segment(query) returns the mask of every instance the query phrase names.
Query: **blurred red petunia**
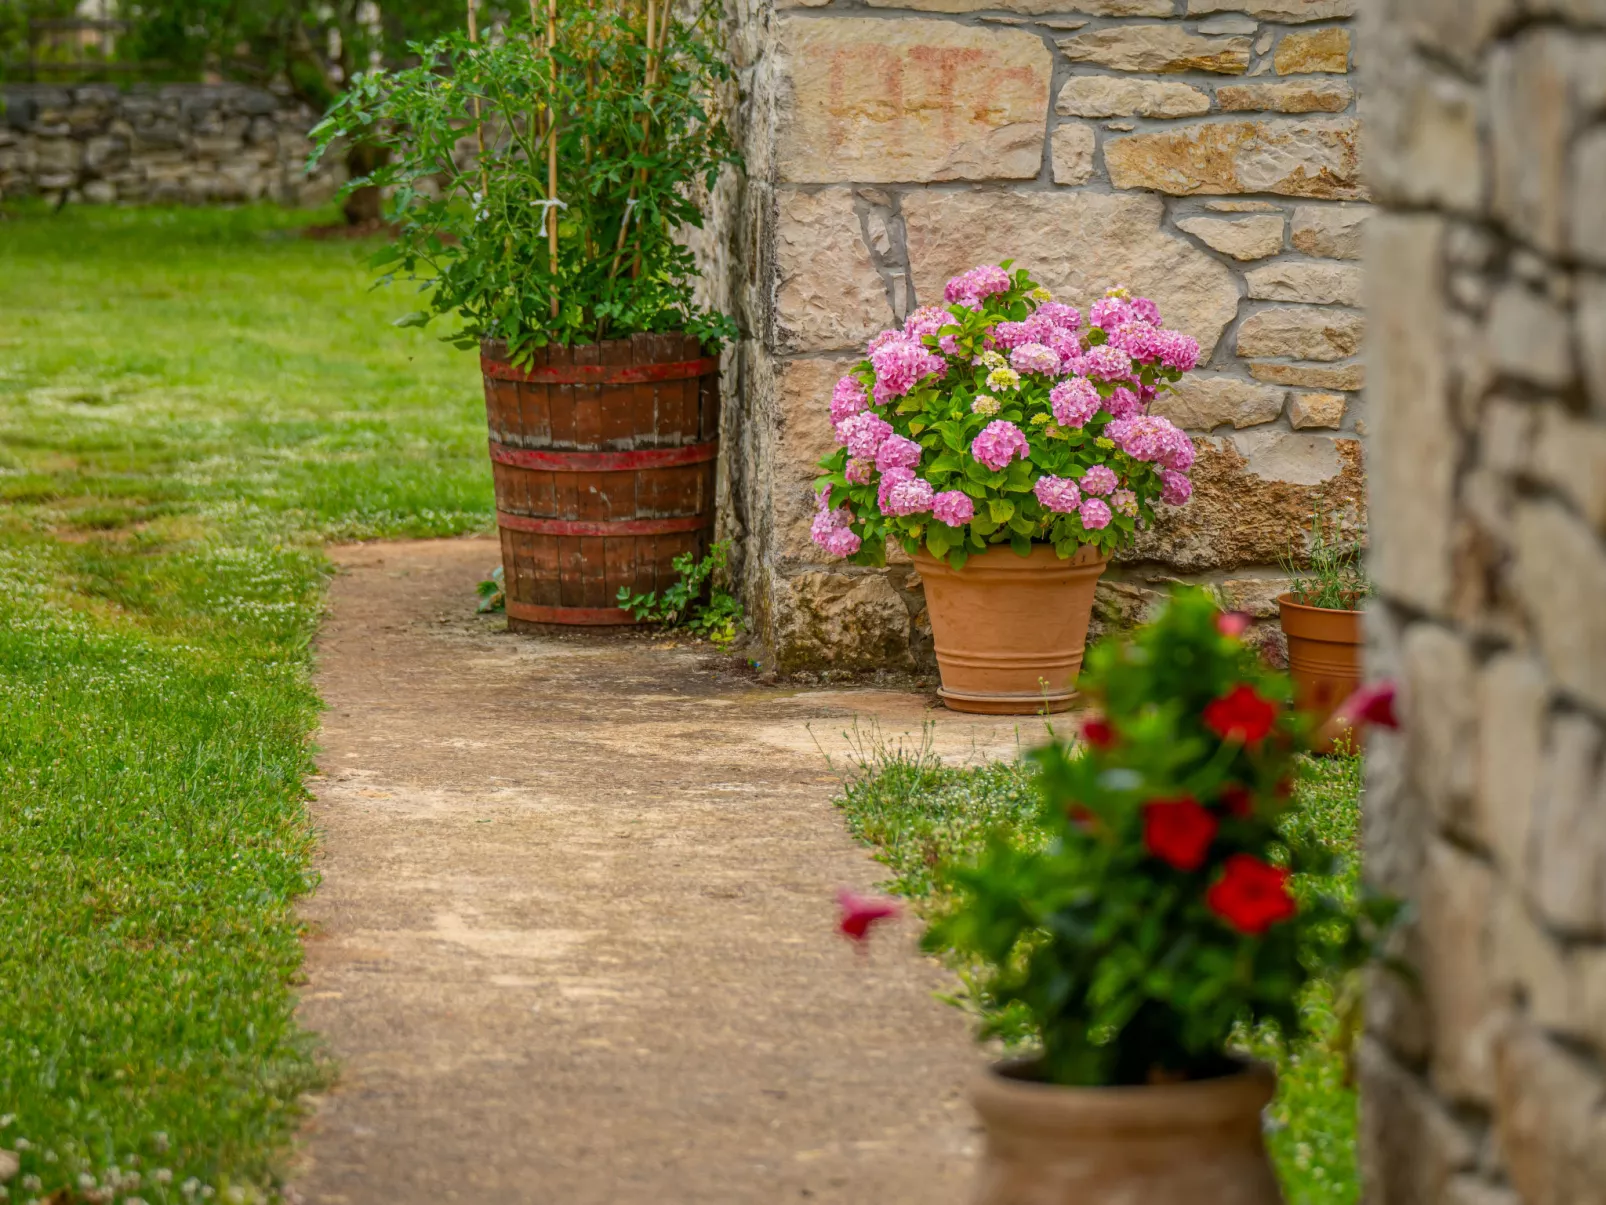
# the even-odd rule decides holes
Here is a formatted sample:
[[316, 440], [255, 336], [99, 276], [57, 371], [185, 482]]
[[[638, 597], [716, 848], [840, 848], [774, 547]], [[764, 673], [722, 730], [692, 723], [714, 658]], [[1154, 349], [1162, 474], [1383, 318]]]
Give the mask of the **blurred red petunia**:
[[1251, 686], [1240, 683], [1225, 695], [1212, 701], [1204, 708], [1202, 718], [1206, 726], [1224, 739], [1239, 739], [1250, 745], [1256, 744], [1271, 732], [1275, 720], [1277, 709], [1274, 703], [1259, 696]]
[[1218, 792], [1218, 799], [1227, 809], [1231, 815], [1240, 818], [1246, 818], [1254, 814], [1254, 801], [1252, 792], [1241, 783], [1227, 783]]
[[1223, 875], [1206, 892], [1206, 905], [1231, 926], [1244, 934], [1261, 935], [1274, 924], [1292, 918], [1297, 912], [1297, 904], [1287, 887], [1288, 871], [1268, 864], [1246, 854], [1235, 854], [1226, 859]]
[[1151, 801], [1143, 804], [1144, 842], [1150, 853], [1178, 869], [1192, 872], [1202, 865], [1218, 827], [1218, 820], [1190, 796], [1176, 799]]
[[1117, 738], [1113, 726], [1103, 717], [1095, 716], [1087, 719], [1082, 726], [1082, 735], [1089, 745], [1102, 751], [1111, 748], [1116, 742]]
[[899, 907], [892, 901], [883, 897], [860, 896], [848, 888], [840, 888], [837, 895], [841, 916], [838, 923], [838, 929], [844, 936], [861, 943], [867, 940], [870, 929], [876, 922], [898, 916]]
[[1067, 806], [1067, 815], [1073, 824], [1085, 831], [1093, 829], [1097, 823], [1097, 815], [1082, 803], [1073, 802]]
[[1248, 613], [1241, 611], [1230, 611], [1219, 614], [1216, 618], [1216, 628], [1224, 635], [1232, 637], [1241, 637], [1251, 624], [1254, 618]]
[[1362, 687], [1353, 692], [1337, 710], [1337, 714], [1355, 726], [1365, 722], [1396, 730], [1401, 726], [1395, 709], [1396, 697], [1396, 684], [1389, 679], [1381, 682]]

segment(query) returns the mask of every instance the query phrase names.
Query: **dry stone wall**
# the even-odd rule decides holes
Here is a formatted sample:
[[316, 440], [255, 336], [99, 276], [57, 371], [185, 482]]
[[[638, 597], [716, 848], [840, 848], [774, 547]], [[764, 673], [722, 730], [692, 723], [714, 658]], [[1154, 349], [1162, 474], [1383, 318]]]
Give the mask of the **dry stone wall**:
[[1064, 300], [1084, 305], [1119, 283], [1156, 298], [1167, 321], [1198, 338], [1209, 362], [1160, 407], [1200, 439], [1194, 501], [1149, 532], [1100, 589], [1101, 622], [1135, 620], [1175, 577], [1217, 583], [1228, 602], [1269, 618], [1280, 583], [1276, 565], [1317, 506], [1361, 520], [1363, 404], [1359, 250], [1368, 208], [1359, 166], [1351, 20], [1354, 0], [734, 0], [732, 44], [742, 84], [741, 126], [749, 173], [723, 222], [735, 248], [725, 288], [747, 332], [730, 365], [727, 533], [737, 538], [749, 606], [777, 668], [856, 671], [920, 666], [930, 650], [917, 574], [899, 551], [884, 571], [830, 564], [808, 540], [815, 461], [832, 446], [826, 408], [831, 385], [875, 333], [940, 295], [945, 278], [974, 264], [1015, 258]]
[[310, 109], [265, 90], [233, 85], [136, 85], [127, 91], [108, 85], [69, 87], [6, 85], [0, 93], [0, 197], [41, 195], [49, 199], [103, 203], [238, 202], [271, 199], [284, 204], [318, 204], [332, 196], [341, 180], [328, 167], [309, 177], [302, 170], [311, 146], [306, 134], [318, 118]]
[[1370, 403], [1375, 417], [1373, 567], [1382, 595], [1368, 619], [1370, 672], [1402, 682], [1404, 734], [1381, 734], [1370, 750], [1365, 837], [1369, 877], [1415, 906], [1400, 952], [1416, 969], [1417, 983], [1380, 975], [1370, 995], [1362, 1057], [1362, 1158], [1372, 1205], [1599, 1205], [1606, 1200], [1606, 428], [1606, 3], [1601, 0], [1371, 0], [1362, 38], [1368, 88], [1368, 171], [1381, 206], [1368, 234]]

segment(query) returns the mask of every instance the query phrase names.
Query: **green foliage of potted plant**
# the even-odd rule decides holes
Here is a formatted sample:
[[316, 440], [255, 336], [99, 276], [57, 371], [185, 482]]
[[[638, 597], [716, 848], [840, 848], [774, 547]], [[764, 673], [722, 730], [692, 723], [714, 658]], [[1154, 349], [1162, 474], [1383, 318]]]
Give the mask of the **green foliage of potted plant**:
[[1319, 727], [1318, 746], [1325, 751], [1337, 740], [1356, 740], [1346, 727], [1338, 732], [1328, 723], [1343, 702], [1361, 685], [1363, 647], [1362, 608], [1373, 588], [1363, 569], [1364, 546], [1358, 533], [1346, 539], [1339, 516], [1326, 516], [1319, 510], [1313, 514], [1309, 544], [1303, 559], [1292, 553], [1282, 561], [1284, 569], [1293, 577], [1289, 591], [1278, 597], [1280, 622], [1287, 641], [1289, 669], [1295, 683], [1297, 703]]
[[1045, 840], [1025, 847], [997, 838], [976, 865], [957, 873], [958, 903], [927, 934], [931, 947], [962, 951], [986, 967], [986, 991], [999, 1008], [984, 1032], [1025, 1024], [1039, 1039], [1037, 1056], [996, 1066], [974, 1092], [989, 1141], [978, 1202], [1113, 1203], [1273, 1202], [1280, 1199], [1261, 1144], [1259, 1112], [1274, 1091], [1271, 1071], [1235, 1060], [1229, 1045], [1236, 1027], [1273, 1023], [1287, 1037], [1300, 1030], [1299, 1000], [1311, 979], [1357, 966], [1373, 949], [1392, 906], [1372, 899], [1351, 906], [1309, 888], [1334, 869], [1329, 851], [1297, 836], [1290, 776], [1308, 726], [1291, 704], [1291, 683], [1241, 640], [1244, 617], [1222, 614], [1202, 591], [1178, 592], [1157, 619], [1127, 640], [1106, 642], [1091, 653], [1083, 690], [1102, 711], [1083, 725], [1084, 744], [1054, 743], [1039, 752]]
[[696, 266], [683, 232], [705, 221], [699, 201], [738, 157], [724, 117], [732, 79], [720, 46], [718, 5], [700, 0], [670, 5], [666, 0], [531, 0], [528, 23], [520, 15], [480, 33], [470, 4], [467, 30], [416, 47], [416, 66], [360, 73], [313, 134], [319, 156], [342, 140], [362, 138], [379, 149], [378, 166], [346, 187], [383, 189], [397, 235], [373, 260], [383, 280], [416, 283], [423, 305], [397, 323], [421, 326], [446, 315], [455, 319], [447, 339], [481, 353], [510, 623], [632, 623], [632, 612], [615, 601], [669, 588], [678, 556], [702, 560], [712, 539], [719, 408], [717, 348], [736, 333], [733, 320], [696, 303]]

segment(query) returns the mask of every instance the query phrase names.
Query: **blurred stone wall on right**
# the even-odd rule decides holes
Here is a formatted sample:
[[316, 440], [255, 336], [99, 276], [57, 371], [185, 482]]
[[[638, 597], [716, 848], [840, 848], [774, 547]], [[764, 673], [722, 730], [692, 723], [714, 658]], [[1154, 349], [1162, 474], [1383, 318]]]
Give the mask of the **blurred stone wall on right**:
[[1380, 973], [1373, 979], [1362, 1050], [1362, 1161], [1371, 1205], [1594, 1205], [1606, 1194], [1606, 609], [1606, 0], [1370, 0], [1362, 22], [1364, 161], [1378, 206], [1367, 236], [1371, 559], [1381, 596], [1369, 617], [1369, 676], [1398, 679], [1404, 729], [1371, 744], [1364, 839], [1370, 880], [1415, 905], [1400, 947], [1418, 981]]

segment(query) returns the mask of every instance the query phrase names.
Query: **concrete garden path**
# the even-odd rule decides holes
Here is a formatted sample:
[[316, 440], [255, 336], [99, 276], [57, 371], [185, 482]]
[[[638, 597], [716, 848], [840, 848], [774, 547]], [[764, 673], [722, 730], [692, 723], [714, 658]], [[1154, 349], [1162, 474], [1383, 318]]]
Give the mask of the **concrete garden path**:
[[[976, 1141], [962, 1086], [979, 1062], [962, 1015], [933, 998], [946, 976], [915, 950], [913, 922], [882, 930], [865, 958], [833, 933], [835, 888], [872, 886], [881, 874], [829, 803], [835, 780], [814, 739], [841, 754], [843, 728], [875, 718], [886, 735], [919, 731], [928, 699], [889, 691], [794, 691], [756, 686], [704, 651], [637, 636], [512, 637], [498, 618], [472, 616], [472, 587], [498, 560], [494, 541], [461, 539], [338, 549], [331, 614], [319, 642], [319, 684], [327, 703], [314, 814], [323, 832], [322, 884], [304, 910], [313, 927], [301, 1012], [340, 1061], [341, 1077], [307, 1128], [295, 1188], [310, 1205], [475, 1202], [607, 1205], [799, 1201], [937, 1205], [965, 1200]], [[1015, 723], [938, 715], [941, 752], [1011, 754]]]

